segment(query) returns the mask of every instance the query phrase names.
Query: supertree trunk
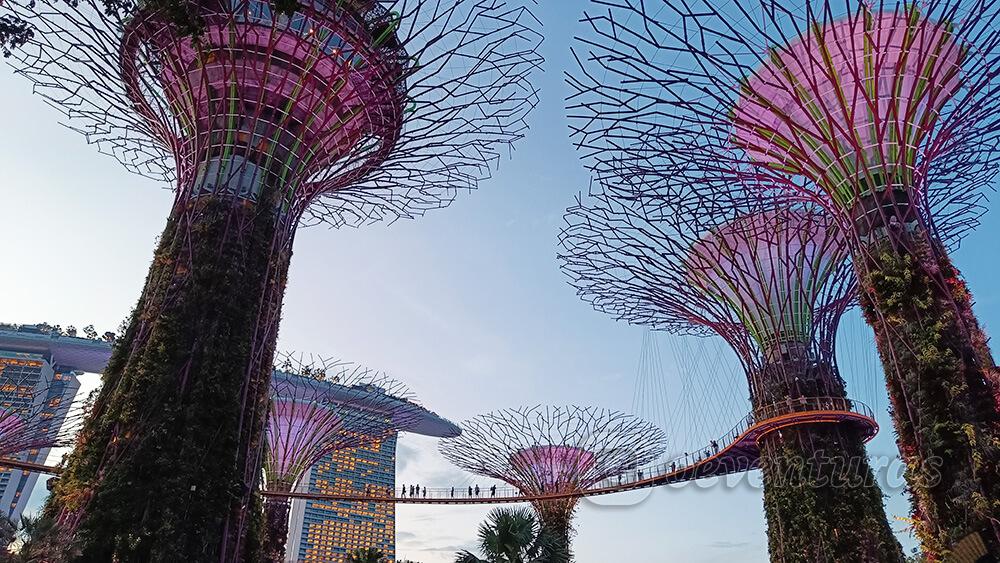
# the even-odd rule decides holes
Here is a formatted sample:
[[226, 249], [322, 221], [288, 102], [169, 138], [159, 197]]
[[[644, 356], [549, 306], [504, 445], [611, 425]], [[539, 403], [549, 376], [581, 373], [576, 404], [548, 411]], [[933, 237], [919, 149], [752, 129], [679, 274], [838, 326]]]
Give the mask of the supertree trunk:
[[854, 430], [819, 426], [801, 427], [770, 434], [761, 441], [761, 466], [764, 484], [764, 507], [768, 530], [768, 545], [771, 561], [783, 563], [833, 563], [847, 561], [878, 563], [904, 561], [902, 549], [888, 524], [881, 494], [868, 461], [861, 436]]
[[917, 533], [927, 553], [935, 558], [944, 555], [950, 546], [972, 533], [980, 533], [993, 553], [1000, 553], [1000, 418], [998, 414], [996, 369], [985, 339], [972, 310], [972, 299], [956, 268], [928, 231], [919, 227], [884, 229], [886, 236], [877, 238], [854, 257], [861, 285], [861, 303], [866, 319], [875, 330], [877, 347], [884, 365], [899, 447], [907, 468], [907, 480], [912, 496]]
[[254, 493], [263, 460], [263, 426], [278, 320], [294, 228], [299, 224], [360, 225], [393, 218], [411, 218], [448, 205], [459, 191], [474, 189], [491, 174], [492, 164], [523, 132], [538, 95], [527, 79], [542, 61], [535, 51], [541, 39], [530, 11], [517, 3], [424, 0], [279, 3], [215, 0], [185, 3], [183, 19], [173, 7], [155, 2], [130, 3], [110, 9], [95, 0], [83, 0], [40, 10], [31, 2], [3, 3], [3, 19], [28, 20], [39, 30], [19, 54], [21, 68], [80, 122], [80, 130], [135, 172], [168, 182], [178, 193], [137, 308], [104, 378], [104, 388], [47, 508], [67, 533], [80, 536], [85, 561], [240, 561]]
[[265, 534], [263, 547], [264, 563], [283, 563], [285, 555], [285, 548], [289, 527], [289, 520], [290, 502], [282, 498], [269, 497], [264, 501], [265, 519]]
[[572, 521], [577, 502], [575, 499], [562, 499], [564, 500], [541, 501], [532, 504], [539, 518], [540, 524], [540, 533], [548, 536], [553, 543], [549, 557], [553, 559], [552, 563], [568, 562], [573, 560], [571, 547], [573, 530]]
[[264, 560], [264, 545], [266, 530], [266, 518], [264, 513], [263, 498], [261, 494], [257, 493], [252, 496], [247, 526], [246, 536], [243, 542], [242, 557], [242, 563], [259, 563]]
[[279, 311], [290, 257], [287, 218], [279, 210], [274, 192], [264, 191], [257, 203], [227, 196], [211, 195], [178, 199], [159, 244], [139, 302], [103, 376], [104, 386], [46, 508], [81, 545], [80, 561], [238, 561], [261, 460], [262, 438]]
[[[760, 462], [763, 475], [765, 516], [768, 528], [768, 545], [771, 561], [783, 563], [835, 563], [845, 561], [872, 563], [899, 562], [904, 560], [901, 546], [895, 538], [887, 520], [881, 492], [868, 461], [863, 438], [858, 430], [847, 426], [819, 424], [807, 426], [798, 426], [770, 433], [761, 440]], [[799, 399], [822, 398], [846, 399], [844, 383], [833, 370], [822, 365], [811, 365], [803, 348], [792, 347], [790, 358], [787, 349], [782, 360], [773, 362], [763, 370], [763, 382], [758, 387], [757, 408], [786, 404], [795, 405]]]

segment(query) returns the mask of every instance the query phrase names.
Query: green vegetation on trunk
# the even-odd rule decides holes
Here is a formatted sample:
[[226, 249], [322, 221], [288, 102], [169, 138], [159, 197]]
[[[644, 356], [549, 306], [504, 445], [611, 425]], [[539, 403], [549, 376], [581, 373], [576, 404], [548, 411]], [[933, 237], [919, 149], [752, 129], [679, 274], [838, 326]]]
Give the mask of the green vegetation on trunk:
[[764, 505], [768, 531], [768, 543], [771, 560], [786, 563], [836, 563], [849, 561], [863, 563], [903, 562], [902, 548], [895, 538], [887, 520], [881, 492], [868, 461], [862, 439], [855, 430], [829, 425], [815, 425], [776, 432], [765, 436], [761, 444], [761, 466], [764, 483]]
[[264, 502], [265, 526], [263, 552], [265, 562], [283, 563], [285, 554], [285, 548], [289, 527], [290, 502], [282, 498], [267, 497]]
[[533, 504], [539, 519], [541, 535], [548, 538], [553, 550], [557, 553], [563, 554], [564, 560], [569, 561], [573, 559], [572, 546], [572, 536], [574, 532], [572, 521], [577, 502], [576, 498], [558, 500], [538, 501]]
[[[885, 512], [882, 493], [870, 466], [862, 437], [858, 429], [847, 425], [815, 424], [776, 431], [762, 437], [760, 463], [763, 475], [765, 515], [768, 527], [768, 543], [771, 560], [786, 563], [838, 563], [844, 561], [864, 563], [903, 562], [902, 547], [894, 537]], [[755, 403], [758, 409], [787, 403], [792, 404], [800, 398], [823, 398], [846, 399], [846, 389], [843, 381], [828, 362], [811, 360], [806, 348], [800, 345], [786, 344], [780, 357], [765, 367], [761, 373], [762, 380]]]
[[249, 510], [257, 478], [278, 318], [290, 256], [281, 240], [274, 196], [264, 193], [259, 204], [227, 197], [205, 196], [176, 203], [153, 259], [141, 298], [103, 376], [103, 386], [45, 510], [67, 530], [75, 530], [82, 554], [77, 561], [209, 562], [237, 560], [251, 515]]
[[907, 467], [906, 476], [911, 493], [916, 530], [928, 557], [934, 561], [947, 554], [949, 547], [969, 534], [979, 531], [995, 553], [1000, 551], [1000, 433], [996, 371], [985, 338], [972, 311], [971, 296], [952, 263], [927, 232], [919, 229], [913, 232], [892, 232], [893, 239], [876, 243], [854, 259], [861, 283], [861, 304], [868, 323], [874, 328], [879, 352], [884, 365], [898, 444]]

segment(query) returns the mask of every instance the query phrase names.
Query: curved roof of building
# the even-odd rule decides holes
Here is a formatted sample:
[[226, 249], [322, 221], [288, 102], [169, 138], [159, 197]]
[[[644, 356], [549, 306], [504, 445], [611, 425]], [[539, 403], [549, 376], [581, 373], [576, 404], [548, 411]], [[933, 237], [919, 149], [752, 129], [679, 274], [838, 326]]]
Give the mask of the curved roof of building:
[[274, 375], [292, 382], [297, 378], [308, 382], [313, 394], [316, 398], [333, 402], [342, 401], [358, 402], [359, 392], [368, 392], [372, 394], [364, 399], [365, 409], [378, 410], [392, 416], [399, 424], [399, 430], [427, 436], [445, 438], [456, 437], [462, 433], [459, 426], [407, 398], [394, 396], [385, 392], [382, 388], [374, 385], [343, 385], [328, 381], [314, 379], [282, 371], [276, 370]]
[[[63, 368], [101, 374], [110, 358], [112, 345], [105, 341], [42, 332], [33, 326], [11, 327], [0, 327], [0, 349], [15, 352], [33, 353], [41, 355]], [[458, 436], [462, 431], [456, 424], [406, 398], [392, 396], [374, 385], [368, 386], [373, 396], [366, 402], [367, 408], [384, 408], [385, 413], [396, 414], [402, 431], [433, 437], [449, 438]], [[359, 385], [347, 386], [325, 381], [322, 393], [326, 400], [357, 400]], [[274, 375], [281, 377], [303, 377], [277, 370]]]
[[61, 335], [57, 333], [45, 333], [31, 326], [16, 328], [0, 328], [0, 349], [16, 352], [39, 354], [47, 358], [52, 363], [68, 369], [94, 373], [101, 373], [109, 360], [112, 346], [106, 341]]

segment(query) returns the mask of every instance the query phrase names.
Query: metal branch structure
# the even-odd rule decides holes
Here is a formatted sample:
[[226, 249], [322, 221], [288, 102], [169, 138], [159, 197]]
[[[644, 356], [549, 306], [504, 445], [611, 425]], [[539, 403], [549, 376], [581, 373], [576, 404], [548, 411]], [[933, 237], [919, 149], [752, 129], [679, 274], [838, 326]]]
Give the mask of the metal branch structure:
[[88, 0], [79, 2], [5, 3], [2, 9], [31, 23], [35, 35], [13, 55], [19, 72], [91, 142], [135, 172], [170, 182], [176, 195], [140, 300], [105, 374], [105, 384], [47, 508], [66, 534], [76, 534], [84, 557], [93, 560], [242, 560], [260, 467], [274, 349], [295, 228], [321, 222], [337, 227], [412, 217], [448, 204], [458, 192], [475, 188], [522, 133], [537, 96], [528, 78], [539, 67], [537, 22], [526, 7], [503, 0], [309, 0], [280, 7], [261, 0], [199, 0], [183, 4], [185, 19], [156, 3], [125, 4], [123, 13]]
[[856, 283], [849, 266], [846, 241], [829, 217], [813, 209], [774, 204], [733, 208], [703, 223], [641, 197], [617, 197], [615, 188], [599, 189], [569, 209], [561, 238], [563, 267], [582, 298], [617, 319], [675, 333], [716, 334], [728, 342], [744, 365], [755, 419], [786, 416], [788, 410], [843, 409], [844, 417], [836, 424], [820, 424], [804, 418], [759, 439], [759, 464], [764, 474], [764, 502], [771, 556], [775, 560], [804, 561], [902, 561], [901, 547], [892, 535], [863, 445], [871, 434], [847, 413], [845, 384], [839, 373], [834, 352], [837, 327], [842, 314], [852, 302]]
[[[67, 394], [64, 386], [38, 376], [38, 370], [43, 363], [33, 354], [12, 353], [0, 355], [0, 458], [13, 458], [33, 462], [44, 462], [44, 452], [52, 448], [70, 446], [89, 409], [89, 403], [85, 401], [74, 401], [72, 394]], [[70, 354], [61, 355], [60, 359], [70, 359]]]
[[266, 1], [200, 1], [190, 7], [205, 27], [195, 39], [176, 28], [168, 14], [141, 9], [119, 16], [103, 16], [102, 5], [84, 1], [74, 10], [58, 4], [34, 6], [37, 13], [15, 3], [6, 6], [36, 26], [33, 40], [14, 54], [16, 70], [34, 82], [35, 91], [68, 117], [71, 126], [134, 173], [171, 184], [181, 200], [205, 194], [226, 194], [248, 202], [259, 201], [271, 191], [288, 224], [361, 225], [387, 219], [410, 218], [448, 204], [458, 192], [475, 189], [509, 147], [528, 129], [525, 119], [538, 100], [529, 75], [539, 67], [537, 22], [527, 8], [500, 0], [481, 2], [428, 0], [303, 2], [294, 14], [281, 14]]
[[597, 177], [647, 193], [661, 180], [664, 163], [681, 174], [670, 182], [683, 185], [703, 204], [682, 211], [703, 217], [716, 213], [715, 196], [738, 184], [754, 198], [779, 194], [789, 201], [804, 201], [822, 208], [845, 234], [859, 284], [862, 310], [874, 330], [885, 369], [900, 451], [907, 464], [917, 532], [928, 555], [941, 558], [964, 539], [980, 533], [994, 555], [1000, 551], [1000, 375], [973, 312], [971, 295], [947, 253], [979, 221], [988, 189], [995, 187], [1000, 156], [1000, 2], [952, 0], [862, 2], [858, 0], [754, 0], [750, 2], [595, 0], [575, 44], [579, 69], [571, 72], [568, 108], [575, 140]]
[[[264, 461], [264, 486], [269, 493], [289, 493], [310, 467], [331, 452], [363, 446], [373, 446], [404, 428], [421, 416], [424, 411], [411, 401], [412, 395], [403, 385], [379, 372], [358, 366], [310, 362], [291, 372], [276, 371], [272, 381], [271, 402], [267, 431], [267, 449]], [[285, 544], [288, 533], [290, 499], [267, 495], [264, 501], [264, 512], [267, 527], [263, 545], [264, 561], [285, 561]]]
[[[461, 424], [462, 434], [458, 437], [441, 441], [439, 450], [447, 459], [462, 469], [509, 483], [526, 495], [554, 494], [583, 491], [610, 477], [621, 475], [656, 458], [663, 452], [665, 436], [660, 429], [633, 416], [596, 408], [538, 406], [498, 411], [473, 418]], [[578, 498], [532, 502], [539, 515], [543, 528], [564, 543], [569, 551], [572, 517]]]
[[[28, 392], [18, 391], [19, 397], [31, 402], [28, 406], [15, 405], [5, 400], [0, 408], [0, 458], [16, 458], [28, 452], [72, 445], [75, 435], [88, 411], [86, 405], [75, 404], [69, 401], [60, 404], [38, 403], [36, 398], [44, 398], [48, 393], [48, 389]], [[5, 387], [10, 383], [4, 382]]]

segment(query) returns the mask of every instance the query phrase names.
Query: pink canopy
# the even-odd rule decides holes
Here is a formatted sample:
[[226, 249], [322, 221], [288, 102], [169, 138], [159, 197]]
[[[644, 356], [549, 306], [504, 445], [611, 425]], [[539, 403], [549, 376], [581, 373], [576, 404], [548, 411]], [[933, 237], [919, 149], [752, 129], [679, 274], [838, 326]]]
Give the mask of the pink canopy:
[[595, 454], [577, 447], [549, 445], [550, 446], [536, 446], [519, 450], [511, 455], [510, 461], [516, 474], [527, 483], [518, 484], [522, 488], [539, 488], [545, 491], [573, 490], [587, 487], [593, 484], [587, 477], [596, 462]]
[[331, 409], [317, 402], [290, 400], [292, 399], [275, 399], [272, 405], [267, 434], [269, 453], [265, 469], [269, 486], [290, 488], [311, 464], [327, 453], [344, 446], [347, 442], [342, 418]]
[[10, 456], [33, 449], [41, 449], [53, 447], [60, 444], [64, 436], [59, 431], [59, 426], [52, 428], [52, 418], [43, 418], [41, 410], [33, 410], [26, 413], [0, 407], [0, 457]]
[[234, 0], [218, 6], [199, 6], [204, 28], [197, 39], [179, 36], [167, 17], [157, 10], [141, 10], [125, 27], [120, 54], [126, 95], [159, 143], [170, 148], [176, 162], [180, 188], [199, 191], [221, 189], [254, 200], [265, 184], [280, 182], [299, 209], [318, 196], [341, 189], [369, 167], [384, 160], [399, 134], [404, 115], [401, 88], [408, 59], [399, 47], [388, 46], [394, 36], [371, 37], [368, 24], [338, 2], [306, 2], [291, 16], [277, 12], [264, 0]]
[[694, 244], [686, 259], [688, 277], [696, 287], [731, 307], [749, 332], [762, 347], [767, 348], [774, 342], [807, 342], [812, 334], [812, 322], [815, 309], [826, 283], [847, 257], [846, 243], [829, 216], [801, 210], [784, 209], [748, 215], [720, 227]]
[[9, 455], [25, 449], [24, 445], [26, 436], [26, 425], [22, 418], [12, 411], [4, 409], [0, 411], [0, 455]]
[[872, 13], [865, 11], [831, 24], [817, 27], [790, 45], [772, 49], [770, 59], [748, 79], [733, 110], [733, 143], [746, 150], [751, 158], [771, 168], [805, 176], [832, 193], [839, 205], [849, 206], [859, 194], [859, 185], [875, 185], [889, 181], [910, 185], [922, 140], [935, 125], [940, 110], [960, 86], [960, 69], [965, 53], [945, 24], [931, 22], [912, 8], [902, 13]]

